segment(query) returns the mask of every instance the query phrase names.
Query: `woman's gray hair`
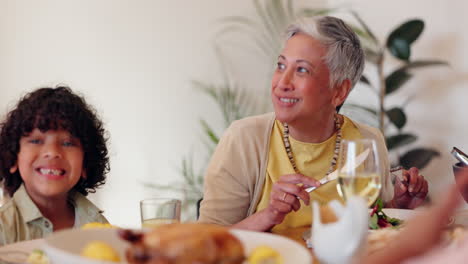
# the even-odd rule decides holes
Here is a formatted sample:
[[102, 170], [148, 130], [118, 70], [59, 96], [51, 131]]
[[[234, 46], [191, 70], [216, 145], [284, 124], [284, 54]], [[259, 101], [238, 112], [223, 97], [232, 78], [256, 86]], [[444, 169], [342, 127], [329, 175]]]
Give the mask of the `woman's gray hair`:
[[296, 34], [301, 33], [308, 35], [321, 42], [327, 49], [327, 53], [324, 58], [330, 72], [330, 83], [331, 87], [341, 84], [344, 80], [349, 79], [352, 84], [352, 88], [358, 82], [362, 74], [364, 67], [364, 53], [358, 37], [350, 27], [342, 20], [338, 18], [329, 16], [316, 16], [318, 17], [302, 18], [295, 23], [287, 27], [286, 34], [287, 40]]

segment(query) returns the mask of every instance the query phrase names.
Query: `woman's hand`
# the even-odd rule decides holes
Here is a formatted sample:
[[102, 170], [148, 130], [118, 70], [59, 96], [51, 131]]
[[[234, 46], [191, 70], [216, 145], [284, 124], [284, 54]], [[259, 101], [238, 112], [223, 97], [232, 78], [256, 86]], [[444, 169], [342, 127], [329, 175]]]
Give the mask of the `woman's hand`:
[[[234, 228], [258, 231], [266, 231], [283, 222], [286, 215], [292, 211], [297, 211], [300, 207], [300, 203], [299, 199], [304, 201], [307, 206], [310, 202], [309, 193], [306, 192], [305, 189], [312, 186], [320, 186], [320, 182], [308, 177], [298, 174], [282, 175], [277, 182], [273, 184], [268, 207], [262, 210], [257, 212], [232, 226]], [[297, 185], [302, 183], [302, 186]]]
[[[312, 186], [319, 186], [320, 182], [300, 174], [290, 174], [281, 176], [277, 182], [273, 184], [272, 191], [270, 195], [270, 201], [269, 206], [265, 209], [268, 213], [272, 222], [273, 226], [281, 223], [284, 219], [286, 215], [292, 211], [297, 211], [300, 207], [300, 203], [299, 199], [303, 201], [307, 206], [310, 202], [309, 192], [308, 194], [305, 189]], [[302, 186], [297, 185], [302, 183]]]
[[426, 198], [428, 191], [428, 184], [422, 175], [419, 174], [419, 170], [413, 166], [410, 170], [403, 170], [403, 176], [404, 180], [402, 181], [396, 176], [394, 191], [393, 205], [397, 208], [402, 208], [413, 209], [419, 206], [423, 203]]

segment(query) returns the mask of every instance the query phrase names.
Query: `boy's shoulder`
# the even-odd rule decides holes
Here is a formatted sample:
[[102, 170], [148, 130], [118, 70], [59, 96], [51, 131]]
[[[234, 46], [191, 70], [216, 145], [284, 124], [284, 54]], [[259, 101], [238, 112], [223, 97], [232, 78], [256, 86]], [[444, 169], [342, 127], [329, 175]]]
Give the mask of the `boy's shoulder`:
[[103, 211], [97, 207], [94, 203], [85, 196], [79, 193], [74, 193], [72, 196], [72, 201], [75, 207], [76, 217], [78, 217], [78, 221], [79, 225], [90, 222], [99, 222], [108, 223], [107, 219], [102, 215]]
[[3, 231], [7, 230], [14, 227], [17, 223], [15, 222], [20, 218], [19, 216], [19, 212], [15, 202], [14, 199], [10, 199], [4, 204], [0, 207], [0, 229], [3, 229]]
[[14, 199], [9, 199], [6, 203], [1, 206], [0, 207], [0, 215], [9, 214], [7, 213], [15, 211], [17, 210]]

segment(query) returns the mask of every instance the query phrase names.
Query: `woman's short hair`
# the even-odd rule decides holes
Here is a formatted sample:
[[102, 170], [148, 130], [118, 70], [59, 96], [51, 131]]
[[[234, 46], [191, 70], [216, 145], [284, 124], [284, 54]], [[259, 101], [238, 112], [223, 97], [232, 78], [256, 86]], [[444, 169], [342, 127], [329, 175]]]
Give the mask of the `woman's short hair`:
[[314, 17], [302, 18], [295, 23], [289, 25], [286, 31], [287, 40], [296, 34], [300, 33], [308, 35], [321, 42], [327, 49], [327, 53], [324, 59], [330, 71], [330, 86], [333, 87], [340, 84], [347, 79], [351, 80], [352, 88], [358, 82], [363, 72], [365, 59], [363, 50], [358, 37], [350, 27], [342, 20], [338, 18], [330, 16], [318, 16]]
[[86, 195], [90, 192], [94, 192], [97, 187], [105, 183], [106, 175], [109, 170], [109, 163], [108, 150], [106, 145], [108, 138], [102, 122], [98, 117], [95, 110], [85, 102], [84, 98], [72, 92], [70, 88], [63, 86], [53, 88], [41, 88], [25, 95], [13, 110], [7, 114], [6, 119], [0, 123], [0, 180], [11, 197], [23, 182], [18, 170], [14, 173], [10, 173], [10, 168], [16, 164], [18, 154], [20, 150], [20, 138], [31, 133], [36, 127], [43, 132], [50, 130], [64, 129], [79, 140], [84, 151], [83, 168], [86, 172], [86, 179], [81, 178], [78, 183], [74, 186], [73, 190]]

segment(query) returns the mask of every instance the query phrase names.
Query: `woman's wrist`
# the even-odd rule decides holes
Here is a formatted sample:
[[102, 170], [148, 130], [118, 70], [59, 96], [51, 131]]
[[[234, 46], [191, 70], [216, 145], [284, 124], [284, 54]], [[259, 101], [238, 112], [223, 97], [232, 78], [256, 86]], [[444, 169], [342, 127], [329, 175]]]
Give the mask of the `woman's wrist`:
[[276, 225], [275, 220], [274, 222], [275, 216], [274, 212], [268, 208], [266, 208], [256, 213], [233, 225], [234, 228], [236, 228], [257, 231], [268, 231]]
[[275, 225], [279, 224], [277, 220], [278, 216], [270, 207], [268, 207], [258, 213], [261, 213], [262, 215], [262, 221], [264, 226], [268, 226], [268, 228], [264, 231], [267, 231], [274, 227]]

